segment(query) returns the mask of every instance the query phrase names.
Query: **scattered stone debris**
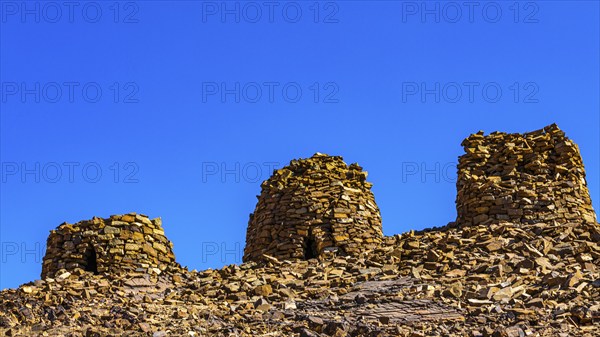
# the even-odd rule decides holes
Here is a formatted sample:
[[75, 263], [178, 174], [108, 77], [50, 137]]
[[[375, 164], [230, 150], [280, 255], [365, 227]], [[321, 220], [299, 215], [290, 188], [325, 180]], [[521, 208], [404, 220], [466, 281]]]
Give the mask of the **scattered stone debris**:
[[[453, 336], [496, 337], [547, 336], [600, 336], [600, 227], [593, 212], [578, 151], [561, 152], [559, 161], [553, 153], [566, 140], [554, 125], [537, 132], [521, 136], [548, 167], [560, 162], [572, 173], [553, 171], [551, 175], [533, 177], [522, 169], [529, 156], [515, 157], [516, 176], [497, 165], [500, 182], [491, 177], [492, 167], [509, 160], [497, 154], [506, 150], [500, 146], [478, 147], [492, 141], [477, 137], [482, 142], [467, 153], [459, 166], [459, 219], [443, 227], [379, 238], [371, 249], [349, 254], [319, 254], [307, 259], [295, 256], [284, 258], [266, 255], [239, 265], [230, 265], [217, 270], [190, 271], [180, 266], [170, 257], [171, 245], [159, 238], [167, 250], [166, 259], [151, 260], [157, 264], [143, 262], [152, 254], [117, 254], [122, 260], [104, 260], [104, 249], [133, 243], [128, 233], [124, 239], [121, 233], [138, 221], [149, 226], [142, 215], [131, 214], [95, 221], [105, 225], [95, 227], [87, 234], [97, 251], [97, 271], [89, 270], [89, 261], [79, 256], [88, 247], [59, 227], [62, 245], [49, 245], [48, 260], [60, 268], [45, 265], [44, 278], [0, 293], [0, 336], [401, 336]], [[165, 236], [153, 221], [156, 231], [147, 232], [136, 244], [155, 243], [153, 235]], [[511, 205], [500, 202], [482, 206], [490, 196], [513, 196]], [[130, 256], [137, 268], [119, 268], [119, 262]], [[308, 199], [299, 195], [299, 204], [290, 205], [293, 215]], [[515, 181], [510, 192], [502, 188], [504, 181]], [[121, 232], [106, 233], [106, 226], [120, 228]], [[527, 196], [519, 186], [523, 180], [527, 186]], [[483, 159], [478, 169], [474, 160], [478, 155]], [[517, 144], [517, 135], [504, 135]], [[480, 187], [473, 174], [485, 180]], [[271, 214], [272, 207], [255, 213]], [[263, 249], [264, 241], [251, 250]], [[518, 214], [510, 209], [521, 209], [524, 213]], [[544, 138], [546, 145], [535, 145]], [[359, 214], [348, 213], [353, 220]], [[132, 266], [127, 259], [122, 266]], [[292, 252], [285, 248], [276, 252]], [[499, 134], [487, 136], [496, 139]]]

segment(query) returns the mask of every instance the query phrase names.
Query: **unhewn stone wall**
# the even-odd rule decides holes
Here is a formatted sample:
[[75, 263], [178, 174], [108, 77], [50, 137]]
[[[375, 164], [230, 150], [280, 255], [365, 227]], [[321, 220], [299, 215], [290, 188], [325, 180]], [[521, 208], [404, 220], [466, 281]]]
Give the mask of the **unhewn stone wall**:
[[56, 230], [52, 230], [47, 241], [47, 248], [42, 267], [42, 278], [51, 277], [60, 269], [72, 270], [78, 268], [98, 273], [114, 273], [134, 271], [152, 273], [159, 273], [175, 261], [171, 242], [165, 237], [160, 218], [150, 219], [144, 215], [131, 213], [123, 215], [114, 215], [106, 219], [97, 217], [74, 224], [63, 223]]
[[272, 177], [261, 184], [262, 190], [254, 213], [250, 215], [243, 261], [258, 260], [265, 254], [281, 259], [308, 259], [319, 256], [331, 250], [343, 255], [352, 255], [372, 249], [381, 242], [382, 234], [380, 213], [371, 190], [372, 184], [366, 182], [367, 173], [357, 164], [347, 165], [341, 157], [316, 154], [311, 158], [290, 161], [289, 166], [275, 171]]
[[459, 158], [456, 203], [457, 204], [457, 225], [474, 225], [502, 221], [526, 223], [549, 222], [556, 221], [560, 223], [579, 222], [596, 223], [596, 216], [592, 207], [583, 165], [578, 146], [566, 137], [563, 131], [553, 124], [543, 129], [523, 134], [511, 134], [495, 132], [484, 137], [483, 132], [471, 135], [462, 142], [466, 153]]

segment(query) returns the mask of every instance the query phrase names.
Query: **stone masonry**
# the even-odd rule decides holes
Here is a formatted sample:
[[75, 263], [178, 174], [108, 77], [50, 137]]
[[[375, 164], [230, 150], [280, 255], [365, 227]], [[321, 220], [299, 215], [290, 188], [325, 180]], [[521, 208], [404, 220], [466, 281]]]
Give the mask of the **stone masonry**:
[[0, 336], [307, 336], [370, 337], [393, 336], [552, 337], [572, 336], [583, 337], [600, 336], [600, 226], [591, 208], [581, 159], [577, 148], [554, 124], [538, 131], [523, 134], [477, 133], [464, 140], [466, 154], [460, 158], [457, 186], [458, 221], [446, 226], [382, 237], [380, 216], [362, 168], [355, 164], [348, 166], [340, 158], [317, 154], [308, 159], [294, 160], [262, 184], [262, 191], [248, 227], [244, 264], [200, 271], [184, 269], [175, 262], [171, 244], [164, 236], [160, 220], [133, 213], [61, 225], [50, 234], [41, 279], [0, 291]]
[[275, 171], [272, 177], [262, 183], [262, 190], [254, 213], [250, 215], [243, 261], [261, 260], [264, 254], [281, 259], [308, 259], [318, 257], [328, 252], [335, 252], [339, 255], [356, 255], [374, 248], [382, 241], [382, 229], [380, 213], [371, 190], [372, 183], [366, 182], [367, 173], [357, 164], [347, 165], [341, 157], [317, 153], [309, 159], [292, 160], [288, 166]]
[[596, 216], [592, 206], [586, 181], [584, 168], [578, 146], [564, 135], [566, 134], [554, 124], [542, 129], [524, 134], [511, 134], [496, 132], [484, 136], [482, 131], [469, 137], [462, 142], [466, 153], [459, 158], [456, 202], [457, 210], [457, 225], [466, 226], [505, 221], [529, 224], [545, 222], [550, 223], [596, 223]]
[[106, 219], [95, 217], [91, 220], [81, 221], [75, 224], [62, 223], [56, 230], [52, 230], [47, 241], [47, 249], [43, 262], [41, 278], [52, 277], [61, 269], [72, 270], [77, 268], [96, 273], [105, 273], [118, 274], [122, 272], [141, 272], [158, 274], [170, 264], [176, 263], [172, 248], [172, 243], [165, 237], [160, 218], [150, 219], [144, 215], [132, 213], [123, 215], [113, 215]]

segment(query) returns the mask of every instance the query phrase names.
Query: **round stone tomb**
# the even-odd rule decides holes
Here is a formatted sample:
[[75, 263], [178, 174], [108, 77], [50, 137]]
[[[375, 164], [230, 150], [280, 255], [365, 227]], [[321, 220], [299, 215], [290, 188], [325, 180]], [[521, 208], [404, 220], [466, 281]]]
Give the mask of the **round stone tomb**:
[[116, 274], [131, 272], [159, 273], [167, 268], [169, 264], [175, 263], [175, 257], [172, 250], [173, 244], [165, 237], [160, 218], [150, 219], [144, 215], [131, 213], [123, 215], [113, 215], [105, 219], [97, 217], [74, 224], [63, 223], [56, 229], [51, 231], [47, 241], [47, 248], [43, 261], [42, 278], [54, 277], [56, 272], [62, 269], [71, 270], [78, 268], [97, 274], [103, 273]]
[[264, 258], [264, 254], [280, 259], [306, 259], [317, 258], [329, 252], [334, 252], [339, 255], [355, 255], [375, 248], [383, 238], [380, 212], [371, 190], [372, 184], [366, 182], [367, 173], [357, 164], [347, 165], [340, 156], [330, 156], [318, 153], [307, 159], [292, 160], [288, 166], [275, 171], [272, 177], [262, 183], [262, 189], [254, 213], [250, 215], [243, 261], [258, 261]]

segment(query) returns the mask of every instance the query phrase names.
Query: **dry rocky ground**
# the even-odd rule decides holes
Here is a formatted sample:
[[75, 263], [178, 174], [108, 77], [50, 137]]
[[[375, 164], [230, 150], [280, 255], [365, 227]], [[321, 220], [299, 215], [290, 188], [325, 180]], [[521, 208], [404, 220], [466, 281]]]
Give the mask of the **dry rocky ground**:
[[497, 337], [540, 336], [600, 336], [600, 224], [563, 224], [541, 223], [528, 225], [507, 223], [462, 227], [450, 224], [446, 227], [388, 237], [375, 251], [356, 257], [325, 257], [304, 261], [282, 261], [272, 258], [258, 264], [254, 262], [197, 272], [173, 265], [158, 275], [139, 274], [97, 275], [79, 270], [72, 272], [58, 271], [55, 277], [29, 283], [0, 293], [0, 336], [377, 336], [492, 336]]

